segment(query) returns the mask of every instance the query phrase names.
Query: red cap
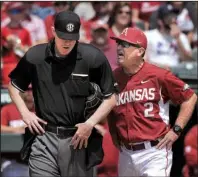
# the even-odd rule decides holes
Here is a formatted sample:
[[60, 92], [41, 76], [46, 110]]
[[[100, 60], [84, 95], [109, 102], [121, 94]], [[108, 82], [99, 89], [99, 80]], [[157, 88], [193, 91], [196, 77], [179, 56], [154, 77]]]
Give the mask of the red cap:
[[142, 30], [141, 30], [138, 28], [134, 28], [128, 27], [130, 28], [125, 28], [120, 35], [121, 36], [115, 37], [110, 37], [111, 39], [116, 40], [120, 40], [128, 42], [128, 43], [137, 44], [144, 48], [145, 50], [147, 47], [147, 39], [145, 35]]
[[92, 31], [93, 30], [96, 30], [102, 28], [108, 30], [109, 29], [108, 25], [100, 21], [95, 21], [97, 22], [93, 22], [91, 26]]
[[198, 136], [198, 125], [195, 125], [194, 127], [190, 129], [190, 130], [187, 134], [184, 141], [184, 154], [186, 159], [186, 163], [191, 166], [196, 165], [198, 165], [198, 160], [197, 162], [198, 156], [198, 138], [197, 140]]

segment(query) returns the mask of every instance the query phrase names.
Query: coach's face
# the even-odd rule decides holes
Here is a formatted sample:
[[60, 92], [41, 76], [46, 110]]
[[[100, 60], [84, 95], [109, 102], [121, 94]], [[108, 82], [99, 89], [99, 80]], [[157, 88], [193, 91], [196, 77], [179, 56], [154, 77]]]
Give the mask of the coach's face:
[[124, 67], [128, 67], [136, 63], [137, 59], [138, 59], [143, 55], [145, 50], [139, 46], [138, 45], [129, 43], [125, 41], [118, 40], [116, 41], [117, 45], [117, 60], [118, 64], [119, 64]]
[[59, 38], [56, 33], [54, 29], [53, 32], [55, 39], [55, 44], [59, 53], [62, 55], [67, 55], [71, 52], [74, 47], [76, 43], [76, 40], [67, 40]]

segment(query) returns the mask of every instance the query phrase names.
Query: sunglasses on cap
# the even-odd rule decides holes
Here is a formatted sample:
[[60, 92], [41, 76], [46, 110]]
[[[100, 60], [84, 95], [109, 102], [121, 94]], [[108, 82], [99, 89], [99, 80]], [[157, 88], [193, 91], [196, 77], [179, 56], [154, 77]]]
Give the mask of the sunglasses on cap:
[[141, 46], [137, 44], [133, 44], [125, 41], [119, 40], [116, 41], [117, 44], [122, 46], [124, 48], [134, 47], [137, 48], [141, 48]]

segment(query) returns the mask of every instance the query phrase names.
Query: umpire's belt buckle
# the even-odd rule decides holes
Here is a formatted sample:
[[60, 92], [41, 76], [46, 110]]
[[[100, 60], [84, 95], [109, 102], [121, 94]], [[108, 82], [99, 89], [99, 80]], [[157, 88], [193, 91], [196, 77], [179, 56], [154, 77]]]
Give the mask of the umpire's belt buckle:
[[60, 127], [57, 127], [57, 132], [56, 133], [57, 135], [61, 135], [61, 132], [59, 133], [60, 130], [64, 128]]

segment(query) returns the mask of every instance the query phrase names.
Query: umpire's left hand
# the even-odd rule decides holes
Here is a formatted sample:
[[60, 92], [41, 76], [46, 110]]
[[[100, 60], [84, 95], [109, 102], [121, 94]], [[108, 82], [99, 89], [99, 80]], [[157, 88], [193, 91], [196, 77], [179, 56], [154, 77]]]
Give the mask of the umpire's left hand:
[[85, 148], [87, 147], [88, 143], [88, 139], [92, 132], [93, 127], [94, 126], [90, 124], [87, 122], [83, 122], [85, 123], [81, 123], [74, 125], [79, 128], [77, 130], [71, 141], [71, 143], [74, 147], [75, 150], [79, 145], [79, 149], [81, 149], [83, 146], [83, 144]]

